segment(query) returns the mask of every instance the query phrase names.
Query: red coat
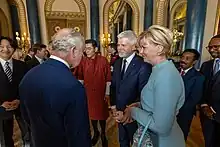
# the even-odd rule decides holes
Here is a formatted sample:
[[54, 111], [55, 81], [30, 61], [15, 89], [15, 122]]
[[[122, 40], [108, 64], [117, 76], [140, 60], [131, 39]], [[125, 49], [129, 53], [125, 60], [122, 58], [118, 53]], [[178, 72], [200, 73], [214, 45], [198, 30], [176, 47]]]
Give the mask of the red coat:
[[107, 119], [109, 115], [108, 108], [108, 104], [104, 99], [106, 95], [106, 82], [110, 82], [111, 78], [110, 65], [105, 57], [98, 55], [96, 55], [94, 59], [90, 59], [86, 57], [83, 58], [79, 66], [78, 65], [77, 73], [79, 80], [84, 80], [84, 84], [86, 91], [88, 101], [88, 105], [89, 115], [91, 120], [105, 120]]

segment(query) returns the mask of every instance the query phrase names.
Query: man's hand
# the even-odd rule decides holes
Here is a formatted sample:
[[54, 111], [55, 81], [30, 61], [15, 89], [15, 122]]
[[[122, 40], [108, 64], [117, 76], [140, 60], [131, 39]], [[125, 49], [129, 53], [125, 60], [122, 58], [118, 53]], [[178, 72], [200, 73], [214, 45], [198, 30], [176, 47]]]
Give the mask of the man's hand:
[[110, 97], [107, 95], [104, 97], [104, 101], [108, 104], [109, 104]]
[[127, 107], [140, 107], [140, 102], [135, 102], [137, 103], [133, 103]]
[[115, 122], [121, 123], [121, 121], [123, 117], [123, 111], [116, 111], [115, 116], [116, 117], [112, 117], [117, 121]]
[[131, 107], [127, 107], [124, 112], [123, 118], [121, 120], [121, 124], [122, 122], [124, 126], [125, 125], [129, 123], [133, 122], [133, 120], [131, 116]]
[[11, 102], [5, 101], [7, 102], [3, 102], [3, 104], [1, 106], [6, 109], [6, 112], [8, 108], [9, 110], [11, 107]]
[[9, 102], [10, 104], [9, 103], [10, 107], [5, 110], [7, 111], [11, 111], [17, 109], [20, 103], [20, 100], [16, 99], [16, 100], [11, 101], [13, 102]]
[[202, 109], [203, 113], [210, 119], [213, 119], [213, 115], [214, 113], [210, 107], [208, 106], [203, 106]]

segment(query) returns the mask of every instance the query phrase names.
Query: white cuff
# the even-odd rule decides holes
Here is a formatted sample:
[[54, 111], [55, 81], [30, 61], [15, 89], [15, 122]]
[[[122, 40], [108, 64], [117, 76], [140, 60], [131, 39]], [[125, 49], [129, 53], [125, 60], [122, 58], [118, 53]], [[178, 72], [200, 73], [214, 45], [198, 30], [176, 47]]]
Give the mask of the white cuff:
[[110, 94], [110, 88], [111, 82], [106, 82], [106, 89], [105, 93], [108, 97]]
[[213, 112], [214, 113], [216, 114], [216, 112], [211, 106], [210, 108]]
[[79, 82], [83, 85], [84, 84], [84, 80], [79, 80]]
[[207, 104], [202, 104], [201, 107], [209, 106]]

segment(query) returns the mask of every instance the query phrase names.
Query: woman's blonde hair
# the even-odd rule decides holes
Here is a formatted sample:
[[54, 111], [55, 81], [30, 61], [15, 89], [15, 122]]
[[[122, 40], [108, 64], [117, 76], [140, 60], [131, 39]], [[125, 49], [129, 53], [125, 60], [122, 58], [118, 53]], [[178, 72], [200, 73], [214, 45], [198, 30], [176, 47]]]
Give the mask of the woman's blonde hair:
[[163, 53], [167, 55], [169, 54], [170, 49], [172, 45], [173, 39], [173, 35], [172, 31], [167, 28], [164, 27], [159, 25], [152, 25], [149, 29], [141, 33], [138, 38], [138, 43], [140, 46], [140, 41], [145, 38], [151, 39], [150, 40], [151, 42], [155, 44], [163, 46], [164, 49], [163, 50], [161, 54]]

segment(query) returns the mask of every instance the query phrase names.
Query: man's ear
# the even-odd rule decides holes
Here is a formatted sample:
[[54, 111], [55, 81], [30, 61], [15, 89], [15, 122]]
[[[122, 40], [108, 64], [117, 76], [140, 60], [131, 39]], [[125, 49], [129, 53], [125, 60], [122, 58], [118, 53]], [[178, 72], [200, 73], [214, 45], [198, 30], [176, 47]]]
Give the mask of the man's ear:
[[198, 60], [194, 60], [193, 63], [193, 67], [197, 62]]
[[96, 47], [95, 50], [96, 53], [98, 51], [98, 47]]
[[73, 55], [74, 57], [75, 55], [76, 46], [73, 46], [70, 50], [70, 51]]

